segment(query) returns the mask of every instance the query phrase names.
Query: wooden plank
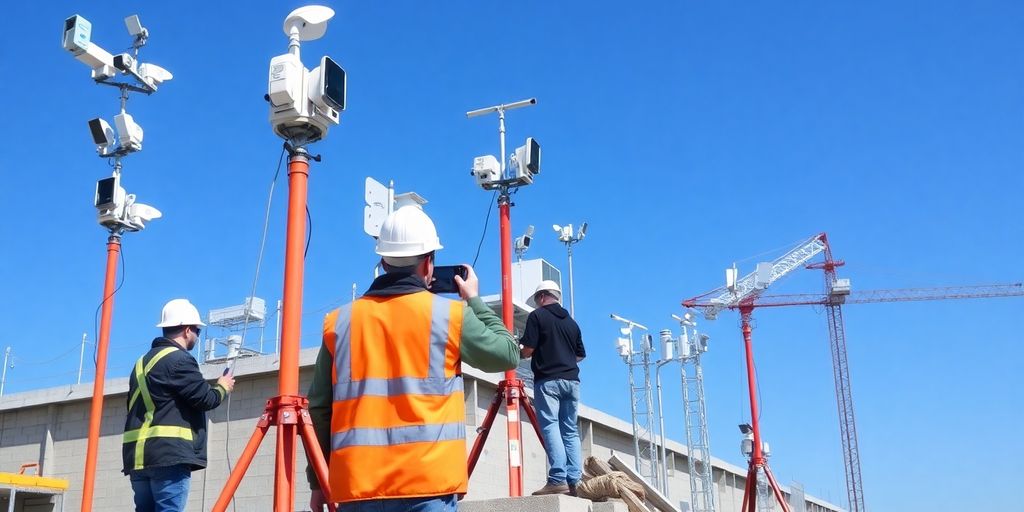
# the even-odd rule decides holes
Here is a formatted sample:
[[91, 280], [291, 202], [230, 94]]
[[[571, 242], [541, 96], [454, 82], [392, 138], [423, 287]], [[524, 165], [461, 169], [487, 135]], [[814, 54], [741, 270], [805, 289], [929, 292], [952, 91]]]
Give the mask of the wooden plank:
[[585, 464], [586, 469], [595, 476], [599, 476], [611, 473], [613, 470], [609, 464], [601, 460], [594, 457], [588, 457]]
[[663, 512], [679, 512], [681, 511], [669, 502], [667, 498], [654, 488], [629, 465], [613, 454], [609, 461], [610, 465], [615, 469], [624, 472], [632, 479], [643, 486], [646, 493], [646, 498], [654, 507]]

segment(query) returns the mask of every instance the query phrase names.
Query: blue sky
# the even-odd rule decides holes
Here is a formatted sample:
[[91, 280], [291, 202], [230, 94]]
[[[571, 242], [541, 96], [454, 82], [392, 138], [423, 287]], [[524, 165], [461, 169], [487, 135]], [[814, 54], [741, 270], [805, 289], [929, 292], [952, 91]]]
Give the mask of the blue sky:
[[[445, 246], [442, 262], [471, 261], [491, 198], [467, 176], [473, 156], [497, 152], [495, 119], [465, 119], [466, 110], [536, 96], [539, 104], [508, 114], [510, 148], [533, 135], [545, 148], [542, 175], [514, 197], [513, 230], [539, 226], [530, 254], [565, 267], [565, 251], [546, 225], [589, 221], [589, 236], [576, 250], [576, 311], [590, 354], [582, 372], [584, 402], [628, 419], [624, 366], [614, 353], [612, 311], [658, 329], [672, 326], [680, 301], [721, 285], [726, 265], [751, 270], [758, 255], [825, 230], [856, 289], [1018, 282], [1023, 279], [1017, 256], [1024, 247], [1019, 211], [1024, 157], [1024, 6], [1014, 2], [640, 2], [551, 2], [505, 3], [327, 2], [338, 11], [324, 39], [303, 46], [307, 66], [326, 53], [349, 71], [349, 111], [316, 150], [324, 159], [313, 167], [309, 202], [314, 227], [306, 269], [302, 346], [317, 345], [318, 311], [370, 283], [373, 243], [361, 230], [363, 178], [395, 179], [399, 191], [414, 190], [427, 198]], [[17, 365], [8, 371], [7, 392], [74, 383], [80, 334], [90, 332], [102, 288], [105, 234], [94, 221], [93, 186], [110, 171], [94, 152], [85, 121], [117, 113], [116, 91], [91, 84], [87, 69], [59, 48], [62, 19], [77, 12], [93, 22], [93, 39], [113, 52], [129, 43], [121, 18], [137, 12], [153, 36], [142, 57], [170, 69], [176, 77], [152, 97], [132, 96], [128, 108], [145, 130], [145, 151], [126, 159], [124, 187], [165, 213], [144, 232], [125, 236], [126, 280], [116, 299], [109, 375], [123, 375], [153, 337], [160, 306], [171, 297], [188, 296], [204, 310], [240, 302], [251, 287], [267, 189], [280, 150], [263, 101], [268, 59], [287, 50], [280, 23], [297, 2], [269, 3], [16, 3], [5, 7], [6, 106], [3, 203], [0, 316]], [[1000, 300], [849, 306], [845, 314], [866, 497], [870, 510], [1008, 508], [1021, 449], [1012, 439], [1024, 401], [1011, 385], [1024, 350], [1016, 326], [1024, 301]], [[761, 385], [763, 434], [773, 447], [772, 467], [781, 482], [801, 481], [812, 494], [843, 503], [845, 495], [825, 317], [811, 308], [757, 312], [755, 347]], [[712, 452], [742, 466], [736, 424], [748, 420], [738, 316], [727, 313], [700, 326], [713, 337], [705, 366]], [[258, 295], [275, 302], [281, 289], [285, 186], [280, 181]], [[486, 293], [499, 287], [497, 220], [492, 216], [478, 268]], [[821, 275], [805, 269], [777, 284], [776, 293], [820, 291]], [[682, 438], [681, 412], [674, 388], [667, 404], [669, 434]]]

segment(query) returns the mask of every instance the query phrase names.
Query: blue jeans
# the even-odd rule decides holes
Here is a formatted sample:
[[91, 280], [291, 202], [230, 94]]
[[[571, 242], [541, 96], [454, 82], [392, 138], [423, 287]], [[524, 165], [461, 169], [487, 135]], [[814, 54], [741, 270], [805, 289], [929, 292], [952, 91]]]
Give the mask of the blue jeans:
[[173, 465], [175, 466], [158, 467], [132, 471], [129, 476], [134, 494], [135, 512], [184, 512], [189, 491], [191, 474], [191, 468], [186, 465]]
[[581, 451], [577, 420], [580, 391], [580, 382], [571, 380], [553, 379], [534, 383], [535, 402], [549, 464], [547, 484], [578, 483], [581, 477]]
[[339, 511], [344, 512], [455, 512], [457, 508], [457, 500], [455, 495], [421, 498], [384, 499], [361, 501], [341, 504]]

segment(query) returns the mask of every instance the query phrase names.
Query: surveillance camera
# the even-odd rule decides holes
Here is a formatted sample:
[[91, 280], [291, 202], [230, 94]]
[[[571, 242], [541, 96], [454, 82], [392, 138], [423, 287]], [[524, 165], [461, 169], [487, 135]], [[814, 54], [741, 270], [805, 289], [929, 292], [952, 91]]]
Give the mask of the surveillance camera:
[[143, 63], [138, 66], [138, 73], [146, 84], [155, 89], [164, 82], [172, 79], [173, 77], [172, 73], [162, 67], [149, 63]]
[[501, 180], [500, 171], [500, 165], [496, 157], [492, 155], [485, 155], [474, 158], [472, 173], [476, 179], [476, 183], [485, 189], [491, 189], [496, 187]]
[[128, 152], [138, 151], [142, 149], [143, 133], [142, 127], [135, 123], [133, 117], [127, 113], [123, 112], [114, 117], [115, 123], [117, 129], [119, 145], [119, 151]]
[[319, 39], [325, 34], [328, 22], [335, 14], [334, 10], [325, 6], [312, 5], [298, 8], [289, 13], [284, 23], [283, 30], [285, 34], [300, 41], [309, 41]]
[[113, 152], [116, 147], [117, 141], [116, 135], [113, 129], [108, 122], [101, 118], [93, 118], [88, 123], [93, 140], [97, 147], [97, 151], [100, 156], [108, 156]]
[[75, 15], [66, 19], [64, 23], [62, 42], [64, 49], [70, 52], [78, 60], [92, 69], [92, 78], [96, 80], [103, 80], [115, 76], [116, 72], [112, 55], [91, 41], [91, 23], [82, 16]]
[[129, 73], [135, 69], [135, 61], [129, 53], [123, 53], [113, 57], [113, 66], [123, 73]]

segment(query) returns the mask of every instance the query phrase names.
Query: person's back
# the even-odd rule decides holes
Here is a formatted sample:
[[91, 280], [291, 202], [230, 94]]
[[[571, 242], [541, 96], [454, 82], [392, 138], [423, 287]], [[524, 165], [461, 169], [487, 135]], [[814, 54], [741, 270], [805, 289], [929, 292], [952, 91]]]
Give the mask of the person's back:
[[[391, 295], [367, 295], [329, 315], [324, 325], [333, 324], [325, 334], [325, 340], [334, 337], [335, 350], [331, 350], [335, 363], [334, 404], [331, 417], [342, 417], [347, 430], [332, 433], [330, 468], [331, 487], [343, 490], [334, 498], [346, 501], [386, 498], [394, 499], [464, 494], [467, 489], [464, 398], [461, 370], [456, 367], [461, 341], [462, 303], [435, 295], [423, 289], [417, 292]], [[427, 461], [423, 471], [413, 469]], [[364, 466], [372, 460], [373, 468]], [[375, 291], [388, 292], [386, 287]]]
[[[489, 372], [513, 369], [518, 362], [518, 345], [493, 311], [479, 298], [478, 280], [471, 266], [465, 265], [465, 278], [455, 276], [455, 283], [465, 303], [441, 297], [428, 291], [433, 279], [435, 251], [442, 248], [432, 221], [417, 207], [404, 207], [388, 216], [382, 226], [376, 249], [386, 273], [376, 279], [361, 298], [330, 313], [324, 320], [323, 340], [309, 392], [309, 407], [318, 439], [328, 458], [330, 500], [342, 503], [346, 512], [415, 510], [421, 512], [452, 510], [468, 488], [462, 362]], [[306, 469], [312, 490], [310, 507], [321, 511], [326, 499], [311, 469]]]
[[578, 362], [585, 358], [586, 354], [579, 327], [566, 310], [560, 305], [561, 291], [557, 283], [547, 280], [541, 282], [527, 302], [535, 308], [528, 317], [521, 340], [523, 357], [532, 357], [531, 367], [534, 373], [534, 398], [549, 465], [547, 485], [532, 494], [575, 493], [575, 487], [581, 477], [580, 445], [577, 422], [580, 387]]
[[525, 345], [533, 348], [531, 366], [535, 381], [554, 379], [579, 380], [579, 369], [577, 358], [585, 356], [580, 329], [567, 310], [557, 303], [553, 303], [538, 308], [530, 315], [534, 320], [528, 320], [521, 342]]

